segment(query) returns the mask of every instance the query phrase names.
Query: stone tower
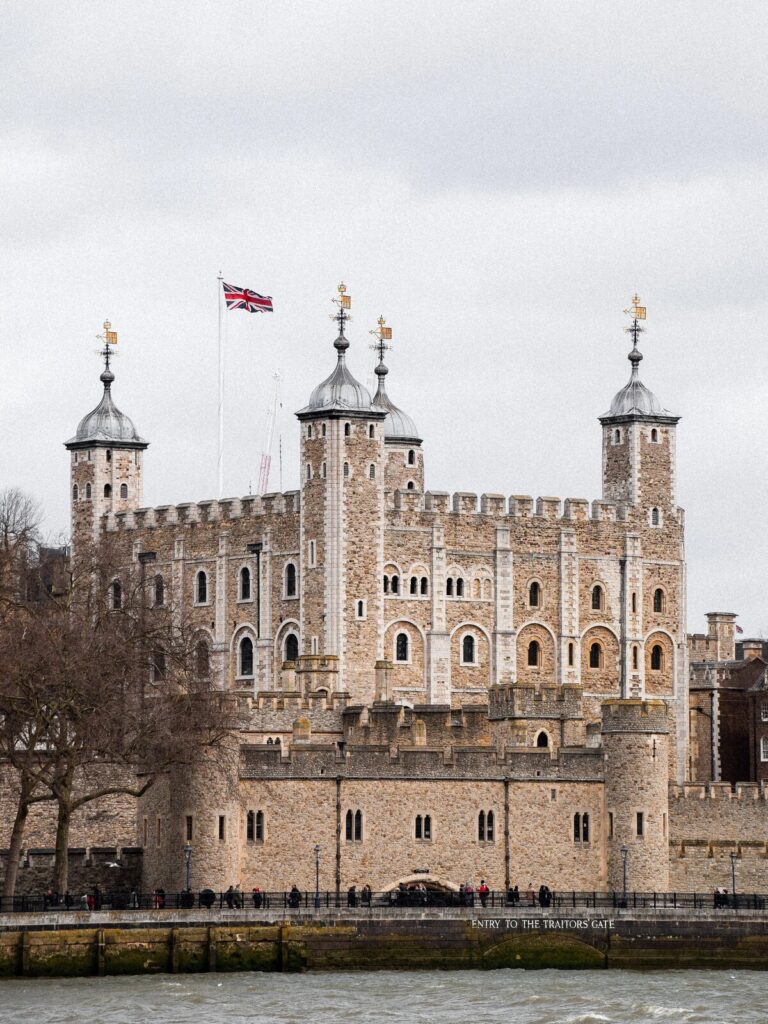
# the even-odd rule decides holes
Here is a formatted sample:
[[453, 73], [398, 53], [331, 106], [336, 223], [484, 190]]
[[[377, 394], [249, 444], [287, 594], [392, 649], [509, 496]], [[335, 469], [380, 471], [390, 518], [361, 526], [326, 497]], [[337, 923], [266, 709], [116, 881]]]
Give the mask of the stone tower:
[[382, 600], [384, 493], [384, 409], [373, 405], [369, 391], [353, 377], [345, 362], [349, 343], [345, 335], [350, 299], [343, 284], [339, 288], [337, 323], [340, 331], [334, 343], [338, 362], [331, 375], [313, 390], [308, 406], [296, 413], [301, 425], [301, 596], [300, 609], [302, 654], [330, 656], [339, 660], [337, 679], [356, 701], [372, 701], [375, 687], [375, 661], [383, 657]]
[[602, 739], [605, 756], [605, 826], [608, 889], [622, 891], [624, 860], [627, 864], [627, 888], [631, 891], [667, 891], [669, 883], [668, 788], [669, 730], [667, 704], [660, 700], [626, 700], [612, 699], [602, 704]]
[[111, 388], [115, 378], [110, 368], [111, 344], [116, 344], [117, 336], [105, 322], [104, 369], [100, 376], [104, 391], [99, 404], [80, 421], [76, 434], [64, 444], [71, 455], [70, 486], [72, 547], [75, 560], [98, 538], [101, 520], [105, 514], [140, 508], [143, 501], [143, 453], [149, 443], [139, 436], [131, 419], [119, 410], [113, 402]]
[[632, 325], [627, 329], [633, 338], [633, 347], [628, 357], [632, 368], [629, 382], [615, 396], [608, 412], [600, 418], [603, 429], [603, 499], [621, 504], [635, 506], [647, 517], [650, 525], [661, 526], [665, 516], [673, 512], [676, 506], [676, 424], [680, 419], [663, 408], [657, 398], [639, 379], [639, 365], [643, 357], [636, 344], [643, 328], [639, 321], [645, 318], [645, 308], [637, 305], [638, 300], [636, 295], [631, 309]]

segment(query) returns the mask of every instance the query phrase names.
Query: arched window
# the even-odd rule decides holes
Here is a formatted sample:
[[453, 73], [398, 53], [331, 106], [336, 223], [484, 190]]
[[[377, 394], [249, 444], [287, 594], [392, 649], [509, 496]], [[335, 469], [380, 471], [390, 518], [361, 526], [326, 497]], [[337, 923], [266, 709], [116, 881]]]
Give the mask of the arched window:
[[409, 490], [415, 490], [415, 485], [414, 481], [410, 480], [407, 482], [407, 486], [406, 489]]
[[284, 650], [284, 660], [287, 661], [294, 662], [298, 660], [299, 654], [299, 649], [298, 638], [294, 633], [290, 633], [286, 636]]
[[354, 821], [354, 837], [355, 841], [362, 841], [362, 826], [363, 822], [362, 813], [359, 809], [355, 812]]
[[410, 578], [410, 593], [414, 595], [418, 593], [418, 579], [415, 575]]
[[239, 675], [245, 677], [252, 677], [254, 664], [253, 655], [254, 651], [253, 647], [253, 643], [250, 637], [246, 636], [241, 639], [239, 646]]
[[110, 595], [111, 607], [116, 610], [122, 608], [122, 586], [120, 580], [114, 580], [111, 585], [111, 591]]
[[536, 748], [547, 748], [549, 745], [549, 738], [546, 732], [542, 730], [538, 734], [536, 740]]
[[112, 488], [110, 484], [106, 484], [104, 485], [104, 489], [103, 491], [104, 497], [111, 497], [112, 492]]
[[393, 575], [390, 582], [391, 584], [391, 591], [394, 595], [399, 593], [399, 575]]
[[352, 810], [348, 810], [345, 817], [345, 838], [347, 842], [353, 841], [354, 816]]
[[475, 638], [470, 635], [465, 635], [462, 641], [462, 663], [467, 664], [475, 664], [475, 657], [476, 651]]
[[456, 597], [464, 597], [464, 582], [463, 578], [457, 578], [455, 583], [456, 593]]
[[120, 499], [128, 499], [128, 488], [127, 484], [123, 483], [120, 487]]
[[527, 653], [527, 662], [528, 666], [537, 667], [540, 663], [540, 643], [536, 640], [531, 640], [528, 646]]
[[257, 811], [255, 818], [255, 842], [264, 842], [264, 815], [263, 811]]
[[408, 465], [415, 465], [416, 461], [415, 452], [414, 450], [409, 450], [408, 455]]
[[603, 588], [598, 583], [592, 588], [591, 603], [592, 610], [601, 610], [604, 605], [604, 599]]
[[447, 596], [453, 596], [454, 584], [453, 578], [449, 577], [446, 580], [446, 592]]
[[321, 475], [322, 479], [326, 479], [327, 475], [327, 467], [326, 462], [322, 462], [321, 467]]
[[660, 644], [656, 644], [652, 647], [651, 654], [651, 669], [654, 671], [661, 671], [663, 666], [663, 650]]
[[374, 464], [373, 463], [369, 465], [369, 477], [371, 480], [375, 479], [376, 473], [376, 468]]
[[575, 813], [573, 821], [573, 836], [574, 842], [581, 842], [581, 816], [579, 813]]
[[307, 428], [307, 439], [311, 439], [313, 435], [313, 429], [311, 423]]
[[305, 473], [307, 483], [311, 480], [312, 474], [311, 464], [307, 463]]
[[482, 842], [485, 841], [486, 828], [485, 823], [485, 812], [480, 810], [478, 817], [478, 840]]
[[590, 645], [589, 652], [589, 667], [592, 669], [599, 669], [602, 664], [602, 650], [601, 646], [598, 642], [594, 642]]
[[358, 600], [356, 606], [356, 617], [359, 619], [365, 619], [365, 600]]
[[111, 463], [112, 459], [112, 451], [107, 449], [106, 454], [106, 461]]
[[573, 668], [574, 662], [574, 646], [573, 642], [568, 642], [568, 666]]
[[207, 585], [207, 574], [202, 570], [197, 573], [196, 579], [195, 600], [197, 604], [203, 604], [207, 603], [208, 596]]
[[74, 484], [72, 491], [72, 496], [74, 501], [78, 500], [79, 493], [77, 484]]
[[529, 586], [529, 606], [532, 608], [536, 608], [540, 607], [541, 595], [541, 589], [540, 584], [536, 581], [532, 581]]
[[415, 839], [423, 839], [423, 820], [421, 815], [417, 815], [415, 819]]
[[582, 813], [582, 826], [581, 830], [582, 834], [582, 842], [589, 842], [589, 813]]
[[637, 645], [633, 645], [632, 650], [632, 669], [637, 672], [638, 669], [638, 649]]
[[370, 424], [369, 426], [368, 433], [369, 438], [373, 439], [375, 435], [374, 425]]
[[431, 839], [431, 815], [424, 815], [424, 833], [423, 837], [426, 841]]
[[351, 434], [351, 427], [350, 423], [345, 423], [344, 428], [344, 433], [345, 437], [349, 437]]
[[210, 659], [208, 643], [204, 640], [200, 640], [197, 644], [195, 650], [195, 672], [198, 679], [203, 680], [208, 678], [210, 673]]
[[420, 581], [420, 591], [421, 595], [428, 595], [428, 577], [422, 577]]
[[652, 428], [651, 433], [651, 442], [656, 443], [658, 442], [658, 431], [656, 428]]
[[619, 444], [621, 439], [621, 433], [620, 429], [616, 429], [614, 435], [614, 442], [615, 444]]
[[284, 576], [285, 586], [285, 597], [295, 597], [297, 589], [297, 578], [295, 565], [291, 562], [286, 564]]
[[651, 523], [654, 527], [660, 525], [660, 512], [658, 508], [654, 507], [651, 512]]
[[409, 638], [407, 633], [401, 632], [397, 634], [396, 641], [395, 660], [398, 662], [407, 662], [409, 659]]
[[390, 592], [390, 579], [388, 575], [383, 575], [383, 592], [386, 594]]
[[321, 426], [321, 436], [324, 437], [326, 436], [326, 425], [324, 422]]
[[494, 825], [495, 827], [494, 812], [489, 809], [486, 819], [486, 842], [494, 842]]
[[240, 600], [251, 600], [251, 573], [249, 567], [242, 567], [239, 574], [239, 596]]
[[345, 462], [343, 468], [343, 475], [345, 479], [348, 479], [350, 475], [350, 467], [348, 462]]
[[415, 821], [415, 838], [418, 840], [431, 840], [431, 815], [417, 815]]
[[87, 482], [86, 487], [86, 493], [85, 495], [87, 500], [90, 500], [92, 496], [92, 491], [91, 484]]
[[476, 579], [472, 581], [472, 597], [476, 599], [480, 598], [481, 589], [480, 588], [480, 579]]
[[165, 604], [164, 595], [164, 580], [162, 575], [156, 575], [154, 581], [154, 605], [157, 607], [161, 607]]
[[253, 811], [249, 811], [247, 814], [247, 820], [246, 837], [247, 841], [253, 842], [255, 838], [255, 815]]
[[665, 609], [665, 597], [664, 592], [661, 588], [657, 588], [654, 592], [653, 597], [653, 611], [656, 613], [662, 613]]

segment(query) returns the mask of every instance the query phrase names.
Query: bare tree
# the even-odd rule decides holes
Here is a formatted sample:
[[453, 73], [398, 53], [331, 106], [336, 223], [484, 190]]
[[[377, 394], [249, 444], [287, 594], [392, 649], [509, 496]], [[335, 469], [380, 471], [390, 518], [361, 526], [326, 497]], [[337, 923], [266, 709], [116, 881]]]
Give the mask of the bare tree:
[[[81, 562], [67, 595], [38, 602], [21, 603], [0, 619], [0, 744], [18, 777], [19, 799], [12, 839], [17, 864], [27, 815], [33, 803], [52, 798], [57, 805], [54, 886], [60, 893], [67, 891], [69, 834], [73, 815], [87, 803], [115, 794], [142, 795], [169, 766], [193, 760], [201, 746], [217, 746], [230, 731], [233, 721], [228, 705], [195, 671], [200, 662], [193, 638], [175, 625], [171, 607], [151, 608], [142, 574], [133, 566], [117, 568], [117, 560], [106, 543], [95, 560]], [[3, 895], [12, 895], [16, 872], [7, 875]]]

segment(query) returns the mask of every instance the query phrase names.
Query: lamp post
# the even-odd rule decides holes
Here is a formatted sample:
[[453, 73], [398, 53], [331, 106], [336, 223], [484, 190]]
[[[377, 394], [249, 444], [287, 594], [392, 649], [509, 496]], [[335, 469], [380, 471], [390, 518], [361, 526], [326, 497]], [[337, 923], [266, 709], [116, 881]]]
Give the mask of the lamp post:
[[731, 850], [730, 854], [732, 879], [732, 892], [734, 907], [736, 904], [736, 866], [737, 854]]
[[314, 848], [315, 856], [316, 881], [315, 900], [315, 908], [320, 909], [320, 854], [321, 848], [319, 844], [316, 844]]
[[626, 846], [622, 846], [620, 850], [623, 862], [623, 905], [626, 909], [627, 903], [627, 871], [628, 849]]
[[186, 890], [189, 891], [190, 887], [190, 866], [192, 851], [192, 846], [188, 843], [184, 846], [183, 850], [185, 866]]

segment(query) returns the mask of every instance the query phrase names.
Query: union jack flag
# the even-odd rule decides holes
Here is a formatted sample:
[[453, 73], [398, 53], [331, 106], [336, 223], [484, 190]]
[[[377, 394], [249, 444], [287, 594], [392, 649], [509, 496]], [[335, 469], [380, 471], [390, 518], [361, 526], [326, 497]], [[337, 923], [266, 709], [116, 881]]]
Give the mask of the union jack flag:
[[249, 312], [273, 312], [272, 297], [261, 295], [249, 289], [232, 286], [222, 282], [227, 309], [243, 309]]

